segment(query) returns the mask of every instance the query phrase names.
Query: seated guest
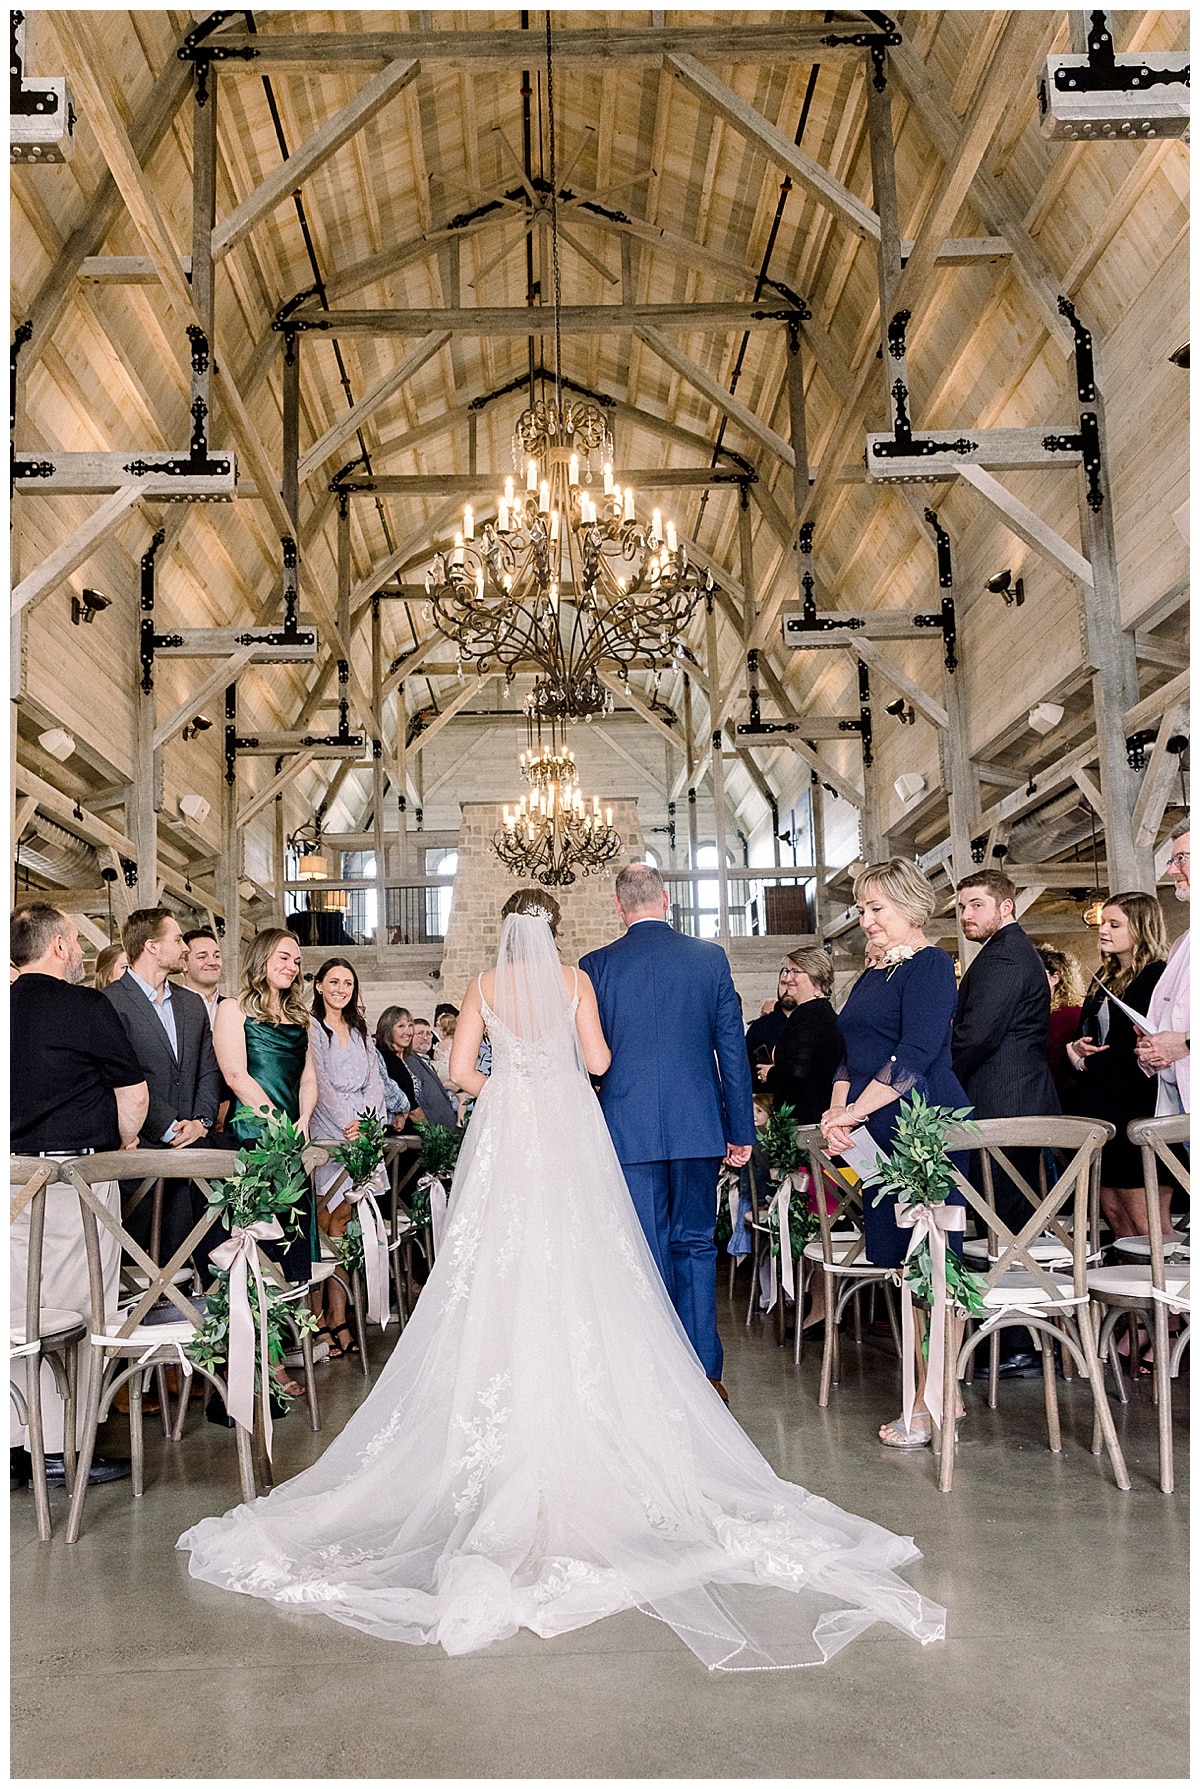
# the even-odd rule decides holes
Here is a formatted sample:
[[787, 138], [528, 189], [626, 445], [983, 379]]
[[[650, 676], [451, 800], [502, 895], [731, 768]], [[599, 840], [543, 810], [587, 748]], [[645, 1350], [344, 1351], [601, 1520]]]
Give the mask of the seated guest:
[[428, 1122], [453, 1129], [459, 1124], [456, 1106], [440, 1080], [429, 1053], [432, 1049], [433, 1035], [431, 1026], [427, 1020], [414, 1020], [412, 1038], [403, 1059], [415, 1089], [418, 1103]]
[[1066, 1057], [1066, 1044], [1077, 1035], [1081, 1016], [1083, 993], [1083, 973], [1080, 965], [1073, 956], [1052, 946], [1044, 944], [1037, 947], [1048, 981], [1051, 997], [1050, 1025], [1047, 1058], [1053, 1080], [1065, 1109], [1067, 1092], [1075, 1085], [1076, 1077]]
[[[135, 1148], [151, 1102], [145, 1076], [113, 1007], [98, 991], [77, 986], [85, 973], [76, 922], [49, 903], [36, 902], [14, 909], [10, 921], [10, 961], [19, 972], [10, 994], [10, 1146], [16, 1155], [67, 1158], [81, 1154]], [[99, 1232], [105, 1312], [91, 1313], [88, 1275], [78, 1196], [70, 1182], [54, 1181], [45, 1191], [41, 1299], [42, 1307], [80, 1311], [96, 1324], [115, 1317], [120, 1253], [116, 1240], [101, 1226]], [[65, 1483], [63, 1456], [64, 1404], [48, 1365], [42, 1367], [41, 1384], [47, 1476], [50, 1483]], [[25, 1308], [31, 1212], [26, 1208], [10, 1226], [10, 1310], [18, 1321]], [[15, 1485], [29, 1482], [31, 1474], [25, 1429], [17, 1424], [13, 1429], [10, 1477]], [[130, 1462], [95, 1457], [88, 1482], [98, 1483], [129, 1476]], [[96, 1184], [95, 1195], [115, 1217], [121, 1216], [118, 1181]], [[76, 1354], [77, 1385], [85, 1384], [86, 1340]], [[24, 1389], [26, 1366], [17, 1362], [9, 1374]], [[85, 1404], [81, 1394], [76, 1407], [81, 1424]]]
[[116, 942], [105, 946], [97, 955], [93, 975], [93, 986], [95, 990], [103, 992], [111, 982], [119, 979], [125, 972], [128, 967], [128, 960], [122, 943]]
[[[1107, 997], [1110, 992], [1138, 1012], [1146, 1014], [1165, 967], [1167, 944], [1162, 910], [1156, 896], [1141, 890], [1110, 895], [1103, 906], [1099, 936], [1102, 988], [1094, 982], [1084, 1001], [1077, 1037], [1067, 1046], [1067, 1056], [1079, 1079], [1072, 1096], [1073, 1109], [1080, 1115], [1109, 1120], [1118, 1132], [1102, 1151], [1100, 1198], [1102, 1210], [1116, 1238], [1148, 1233], [1141, 1153], [1126, 1137], [1127, 1124], [1155, 1112], [1157, 1084], [1141, 1072], [1136, 1051], [1138, 1035], [1131, 1020]], [[1169, 1232], [1170, 1186], [1160, 1186], [1164, 1230]]]
[[[216, 1121], [221, 1095], [221, 1080], [204, 1002], [198, 995], [169, 981], [169, 976], [182, 968], [188, 952], [177, 919], [166, 908], [152, 908], [133, 912], [123, 929], [122, 941], [130, 964], [126, 974], [109, 985], [104, 996], [113, 1006], [141, 1066], [150, 1091], [150, 1106], [140, 1137], [140, 1147], [181, 1149], [204, 1144]], [[168, 1261], [204, 1212], [205, 1196], [191, 1181], [164, 1181], [159, 1260]], [[148, 1196], [130, 1216], [129, 1231], [144, 1247], [150, 1236], [151, 1200]]]
[[413, 1078], [405, 1061], [405, 1054], [411, 1044], [413, 1032], [413, 1019], [409, 1010], [398, 1006], [388, 1006], [381, 1014], [376, 1026], [375, 1039], [386, 1076], [394, 1083], [407, 1102], [403, 1124], [393, 1127], [405, 1134], [412, 1134], [414, 1124], [424, 1120], [425, 1114], [420, 1106]]
[[779, 971], [778, 992], [776, 1001], [765, 1003], [759, 1017], [751, 1021], [746, 1031], [746, 1047], [756, 1085], [761, 1079], [756, 1070], [769, 1064], [777, 1042], [796, 1004], [792, 981], [788, 975], [789, 961], [785, 961]]
[[[315, 977], [310, 1040], [319, 1091], [310, 1130], [314, 1140], [351, 1140], [358, 1136], [360, 1116], [367, 1111], [383, 1120], [386, 1108], [376, 1052], [361, 1014], [358, 974], [347, 960], [334, 957], [323, 964]], [[323, 1283], [324, 1330], [333, 1359], [360, 1352], [347, 1320], [346, 1283], [338, 1273]], [[338, 1164], [331, 1162], [314, 1173], [318, 1225], [332, 1239], [342, 1236], [355, 1208], [346, 1198], [330, 1213], [323, 1200], [344, 1172]], [[382, 1174], [371, 1190], [378, 1191], [387, 1183]]]
[[[896, 858], [864, 868], [854, 883], [860, 925], [878, 961], [855, 982], [839, 1017], [847, 1055], [836, 1076], [831, 1106], [820, 1121], [830, 1150], [836, 1155], [851, 1147], [860, 1126], [883, 1154], [890, 1150], [902, 1096], [914, 1090], [931, 1103], [959, 1109], [968, 1103], [952, 1067], [949, 1043], [958, 994], [952, 957], [929, 942], [921, 928], [934, 912], [938, 900], [930, 881], [909, 861]], [[877, 1266], [900, 1267], [911, 1235], [896, 1224], [894, 1194], [878, 1202], [867, 1191], [863, 1208], [867, 1258]], [[901, 1417], [879, 1429], [880, 1441], [892, 1447], [920, 1446], [930, 1442], [932, 1425], [924, 1400], [924, 1356], [917, 1345], [918, 1388], [911, 1429]], [[956, 1192], [950, 1200], [961, 1205], [963, 1196]]]
[[[1190, 1112], [1190, 933], [1186, 931], [1172, 944], [1165, 969], [1154, 990], [1147, 1012], [1155, 1030], [1139, 1037], [1136, 1056], [1143, 1071], [1157, 1078], [1156, 1116]], [[1174, 884], [1176, 900], [1186, 903], [1190, 900], [1190, 820], [1184, 820], [1170, 834], [1173, 850], [1165, 871]]]

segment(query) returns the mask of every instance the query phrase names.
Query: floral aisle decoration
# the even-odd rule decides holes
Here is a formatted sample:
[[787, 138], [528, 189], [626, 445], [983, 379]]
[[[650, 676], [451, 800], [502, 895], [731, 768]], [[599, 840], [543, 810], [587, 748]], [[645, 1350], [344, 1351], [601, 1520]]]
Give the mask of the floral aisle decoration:
[[368, 1110], [357, 1115], [357, 1134], [329, 1150], [329, 1159], [344, 1169], [347, 1183], [334, 1191], [326, 1207], [331, 1213], [346, 1198], [355, 1208], [341, 1236], [330, 1240], [333, 1251], [346, 1274], [362, 1273], [366, 1282], [368, 1318], [386, 1328], [391, 1312], [388, 1266], [389, 1235], [375, 1196], [385, 1184], [383, 1169], [386, 1128], [374, 1112]]
[[797, 1141], [795, 1109], [784, 1103], [771, 1112], [756, 1134], [760, 1147], [770, 1169], [775, 1191], [765, 1214], [770, 1243], [770, 1295], [767, 1309], [773, 1308], [778, 1295], [777, 1275], [788, 1298], [795, 1301], [795, 1263], [802, 1258], [803, 1250], [819, 1226], [817, 1217], [809, 1208], [810, 1174], [804, 1165]]
[[[255, 1392], [262, 1400], [264, 1437], [269, 1457], [272, 1437], [270, 1398], [263, 1390], [269, 1369], [284, 1362], [288, 1332], [315, 1333], [317, 1319], [302, 1305], [291, 1302], [288, 1290], [265, 1282], [259, 1263], [258, 1242], [293, 1238], [301, 1227], [297, 1208], [308, 1187], [302, 1156], [304, 1137], [285, 1113], [263, 1106], [260, 1136], [237, 1151], [230, 1176], [213, 1184], [208, 1206], [209, 1216], [230, 1231], [230, 1238], [209, 1253], [215, 1284], [204, 1302], [205, 1320], [186, 1348], [198, 1366], [212, 1373], [224, 1373], [227, 1384], [226, 1403], [230, 1415], [245, 1429], [253, 1428]], [[239, 1122], [257, 1121], [259, 1113], [241, 1104], [234, 1115]], [[276, 1384], [273, 1395], [287, 1396]]]
[[449, 1192], [465, 1132], [465, 1127], [452, 1128], [417, 1120], [413, 1126], [423, 1143], [419, 1164], [421, 1171], [410, 1207], [413, 1222], [419, 1229], [430, 1227], [435, 1255], [440, 1244], [448, 1207]]
[[965, 1230], [966, 1209], [946, 1203], [956, 1184], [945, 1144], [951, 1126], [973, 1130], [970, 1107], [957, 1109], [931, 1105], [916, 1091], [902, 1098], [890, 1155], [882, 1158], [867, 1183], [878, 1183], [873, 1203], [895, 1193], [897, 1224], [912, 1231], [901, 1278], [904, 1388], [904, 1421], [911, 1424], [915, 1390], [913, 1296], [932, 1307], [923, 1349], [927, 1363], [926, 1402], [934, 1424], [941, 1425], [946, 1314], [949, 1307], [964, 1316], [981, 1317], [986, 1314], [982, 1298], [984, 1279], [965, 1266], [956, 1253], [946, 1247], [947, 1236]]

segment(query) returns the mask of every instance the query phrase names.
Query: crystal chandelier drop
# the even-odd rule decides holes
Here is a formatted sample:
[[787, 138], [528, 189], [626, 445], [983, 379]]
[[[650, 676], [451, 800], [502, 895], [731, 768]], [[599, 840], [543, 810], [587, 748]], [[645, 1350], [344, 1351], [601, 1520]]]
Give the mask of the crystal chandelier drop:
[[530, 717], [530, 748], [520, 756], [521, 773], [530, 786], [514, 810], [505, 805], [502, 826], [493, 837], [493, 848], [502, 863], [516, 874], [549, 886], [568, 886], [577, 880], [577, 871], [586, 876], [602, 870], [622, 852], [623, 841], [613, 826], [611, 806], [602, 811], [599, 799], [593, 796], [590, 808], [579, 788], [574, 755], [566, 746], [557, 721], [550, 721], [550, 744], [543, 744], [540, 719]]
[[626, 679], [633, 664], [659, 669], [676, 656], [697, 601], [714, 589], [711, 574], [692, 565], [673, 525], [655, 509], [648, 523], [638, 520], [635, 493], [613, 477], [613, 441], [598, 405], [564, 399], [561, 360], [561, 304], [551, 28], [547, 13], [547, 93], [555, 366], [554, 397], [531, 403], [517, 421], [513, 439], [514, 474], [482, 520], [468, 504], [452, 548], [437, 553], [424, 581], [436, 627], [457, 646], [459, 657], [482, 669], [502, 668], [510, 681], [519, 668], [536, 672], [529, 712], [543, 720], [584, 719], [611, 709], [612, 698], [601, 677], [602, 666], [614, 667]]

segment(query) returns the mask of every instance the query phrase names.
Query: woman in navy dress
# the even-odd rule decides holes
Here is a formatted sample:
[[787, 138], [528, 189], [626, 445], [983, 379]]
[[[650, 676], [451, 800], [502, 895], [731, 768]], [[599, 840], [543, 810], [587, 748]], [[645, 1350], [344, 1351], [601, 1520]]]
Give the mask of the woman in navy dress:
[[[934, 911], [937, 896], [927, 878], [911, 862], [897, 858], [867, 867], [855, 881], [854, 893], [863, 932], [878, 966], [865, 970], [853, 987], [839, 1016], [847, 1054], [835, 1080], [831, 1106], [821, 1121], [828, 1146], [835, 1155], [850, 1147], [855, 1130], [863, 1124], [882, 1152], [890, 1152], [902, 1097], [914, 1090], [932, 1104], [960, 1108], [970, 1104], [951, 1066], [950, 1037], [958, 993], [951, 955], [928, 942], [922, 928]], [[912, 1235], [895, 1224], [895, 1195], [874, 1203], [875, 1193], [868, 1188], [863, 1202], [867, 1257], [874, 1265], [899, 1267]], [[923, 1361], [918, 1347], [919, 1390], [910, 1432], [901, 1420], [883, 1425], [879, 1437], [889, 1446], [918, 1446], [930, 1441], [930, 1420], [923, 1404]], [[963, 1204], [962, 1195], [956, 1191], [949, 1202]]]

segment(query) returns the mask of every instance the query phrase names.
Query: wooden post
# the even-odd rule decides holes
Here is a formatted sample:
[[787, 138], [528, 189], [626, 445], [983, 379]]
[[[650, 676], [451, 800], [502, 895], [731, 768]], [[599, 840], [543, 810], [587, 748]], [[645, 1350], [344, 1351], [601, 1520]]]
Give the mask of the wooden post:
[[1093, 591], [1080, 593], [1084, 638], [1093, 673], [1092, 683], [1109, 882], [1110, 888], [1155, 888], [1152, 850], [1136, 843], [1132, 821], [1137, 795], [1137, 780], [1127, 761], [1125, 713], [1138, 702], [1136, 649], [1132, 634], [1123, 629], [1113, 523], [1112, 465], [1106, 449], [1103, 403], [1098, 394], [1093, 405], [1098, 417], [1100, 452], [1099, 480], [1104, 499], [1097, 510], [1089, 506], [1084, 474], [1079, 480], [1079, 507], [1083, 551], [1092, 565]]
[[221, 989], [227, 995], [236, 995], [239, 982], [241, 944], [240, 927], [240, 837], [237, 824], [237, 796], [236, 757], [231, 743], [237, 729], [237, 682], [227, 685], [225, 694], [226, 772], [221, 784], [221, 852], [216, 874], [217, 891], [225, 913], [225, 927]]
[[283, 336], [282, 389], [282, 454], [281, 495], [292, 524], [293, 533], [298, 542], [299, 486], [300, 336], [299, 332], [286, 332]]
[[[719, 898], [718, 938], [727, 949], [729, 937], [727, 846], [722, 730], [718, 725], [712, 732], [710, 761]], [[710, 596], [706, 601], [706, 665], [710, 710], [712, 716], [719, 712], [719, 661], [718, 657], [715, 602]]]
[[373, 832], [377, 913], [375, 939], [376, 962], [381, 972], [384, 966], [387, 935], [386, 890], [386, 844], [384, 827], [385, 775], [383, 755], [382, 716], [382, 680], [383, 676], [382, 655], [381, 602], [376, 595], [371, 604], [371, 669], [373, 750], [374, 754], [372, 777], [373, 799]]
[[154, 751], [155, 701], [153, 691], [146, 693], [141, 686], [141, 666], [136, 664], [134, 693], [135, 719], [134, 775], [129, 801], [129, 832], [135, 846], [138, 883], [138, 907], [154, 907], [157, 903], [157, 812], [162, 806], [161, 788], [162, 768], [161, 751]]
[[744, 597], [742, 623], [743, 651], [748, 648], [754, 625], [755, 611], [753, 560], [752, 522], [747, 485], [743, 484], [740, 489], [738, 528], [740, 575]]
[[406, 881], [408, 874], [407, 804], [407, 707], [405, 685], [402, 681], [397, 687], [395, 750], [396, 778], [398, 793], [398, 828], [397, 839], [399, 880]]
[[877, 246], [877, 270], [880, 310], [880, 328], [887, 388], [889, 392], [893, 374], [888, 362], [887, 332], [892, 313], [892, 299], [901, 274], [901, 236], [897, 194], [894, 143], [891, 119], [890, 84], [886, 83], [880, 91], [870, 79], [866, 82], [866, 104], [874, 205], [879, 220], [880, 234]]
[[824, 813], [825, 791], [818, 779], [810, 782], [810, 805], [813, 861], [817, 868], [813, 920], [814, 928], [822, 942], [828, 911], [828, 903], [825, 890], [826, 865], [825, 860], [825, 817]]
[[337, 541], [337, 625], [342, 639], [349, 651], [351, 619], [350, 599], [352, 578], [350, 535], [350, 506], [348, 497], [342, 492], [338, 498]]
[[[944, 678], [943, 697], [950, 724], [941, 733], [943, 780], [948, 793], [952, 880], [955, 884], [971, 872], [971, 830], [979, 811], [979, 788], [978, 771], [971, 757], [967, 718], [960, 673], [952, 674], [947, 671]], [[965, 938], [960, 923], [958, 927], [958, 951], [961, 968], [965, 971], [979, 948]]]
[[684, 691], [684, 714], [687, 796], [688, 810], [688, 842], [687, 865], [690, 870], [695, 870], [698, 845], [697, 801], [695, 783], [695, 745], [692, 686], [690, 676], [685, 672], [683, 677]]
[[[786, 383], [789, 417], [789, 436], [794, 457], [793, 476], [793, 527], [797, 529], [809, 494], [809, 479], [806, 413], [803, 383], [803, 357], [800, 332], [796, 325], [789, 325], [787, 331]], [[796, 542], [793, 538], [792, 551], [796, 553], [797, 580], [801, 575], [801, 564]], [[801, 602], [804, 594], [801, 586], [799, 592]]]
[[194, 358], [191, 389], [193, 402], [198, 396], [206, 406], [208, 437], [212, 440], [211, 395], [211, 360], [214, 331], [214, 288], [212, 238], [216, 215], [217, 117], [218, 83], [215, 64], [205, 68], [196, 63], [193, 102], [193, 195], [191, 297], [199, 323], [208, 338], [208, 354]]
[[274, 800], [273, 809], [274, 841], [273, 873], [276, 926], [283, 929], [286, 925], [285, 908], [286, 832], [283, 805], [283, 794], [281, 790]]

